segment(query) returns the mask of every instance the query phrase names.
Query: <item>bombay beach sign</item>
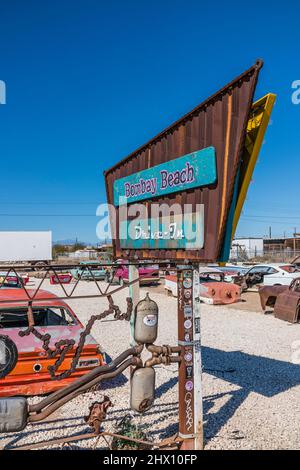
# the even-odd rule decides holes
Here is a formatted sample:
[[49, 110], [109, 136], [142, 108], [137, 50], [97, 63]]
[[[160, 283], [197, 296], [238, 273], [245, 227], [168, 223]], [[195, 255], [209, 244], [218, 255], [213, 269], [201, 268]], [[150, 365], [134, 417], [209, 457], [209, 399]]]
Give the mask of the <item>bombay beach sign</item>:
[[202, 249], [204, 242], [204, 206], [200, 205], [192, 211], [182, 212], [181, 208], [176, 212], [176, 204], [172, 207], [161, 207], [155, 203], [155, 198], [193, 188], [207, 186], [216, 182], [217, 175], [216, 168], [216, 156], [214, 147], [209, 147], [169, 161], [153, 167], [114, 181], [114, 206], [121, 206], [131, 204], [131, 210], [136, 208], [136, 212], [143, 213], [144, 206], [137, 205], [141, 201], [153, 200], [151, 208], [151, 216], [140, 216], [131, 220], [120, 220], [119, 232], [120, 244], [123, 249]]
[[[241, 183], [240, 175], [245, 173], [246, 162], [243, 157], [248, 123], [259, 73], [263, 62], [257, 61], [254, 65], [133, 152], [105, 171], [105, 180], [114, 254], [116, 258], [147, 260], [181, 260], [193, 262], [214, 262], [224, 258], [223, 253], [227, 253], [230, 245], [234, 216]], [[152, 213], [156, 205], [165, 206], [170, 209], [170, 218]], [[136, 220], [134, 215], [128, 213], [136, 204], [149, 213]], [[189, 234], [195, 230], [200, 235], [195, 243], [190, 243]], [[183, 218], [176, 213], [173, 218], [172, 212], [175, 205], [180, 208]], [[184, 219], [185, 214], [190, 219], [189, 224]], [[126, 217], [124, 206], [128, 209]]]
[[216, 156], [214, 147], [209, 147], [175, 159], [117, 180], [114, 183], [114, 205], [118, 206], [125, 202], [128, 204], [161, 196], [198, 187], [205, 186], [215, 183], [217, 177], [216, 164]]

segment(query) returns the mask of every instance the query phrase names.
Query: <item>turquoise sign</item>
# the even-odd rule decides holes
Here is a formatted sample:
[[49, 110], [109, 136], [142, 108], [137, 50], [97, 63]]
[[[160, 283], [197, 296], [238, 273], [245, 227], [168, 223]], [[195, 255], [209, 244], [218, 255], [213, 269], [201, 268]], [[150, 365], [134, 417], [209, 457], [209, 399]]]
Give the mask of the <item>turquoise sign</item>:
[[180, 216], [169, 216], [158, 218], [139, 219], [130, 221], [126, 220], [120, 222], [120, 247], [125, 249], [201, 249], [204, 245], [204, 205], [199, 205], [198, 211]]
[[118, 206], [125, 203], [129, 204], [138, 201], [150, 199], [157, 197], [198, 187], [205, 186], [215, 183], [217, 178], [215, 147], [209, 147], [166, 162], [161, 164], [117, 180], [114, 183], [114, 205]]

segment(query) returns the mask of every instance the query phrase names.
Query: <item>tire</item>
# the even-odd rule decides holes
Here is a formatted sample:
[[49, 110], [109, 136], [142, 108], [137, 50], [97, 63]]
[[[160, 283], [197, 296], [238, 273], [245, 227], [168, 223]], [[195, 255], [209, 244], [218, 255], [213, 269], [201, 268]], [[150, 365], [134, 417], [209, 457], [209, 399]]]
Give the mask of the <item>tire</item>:
[[49, 265], [48, 264], [48, 263], [44, 261], [38, 261], [33, 264], [33, 267], [34, 271], [39, 271]]
[[9, 337], [4, 335], [0, 335], [0, 379], [8, 375], [15, 367], [17, 363], [18, 359], [18, 352], [17, 348], [15, 344]]

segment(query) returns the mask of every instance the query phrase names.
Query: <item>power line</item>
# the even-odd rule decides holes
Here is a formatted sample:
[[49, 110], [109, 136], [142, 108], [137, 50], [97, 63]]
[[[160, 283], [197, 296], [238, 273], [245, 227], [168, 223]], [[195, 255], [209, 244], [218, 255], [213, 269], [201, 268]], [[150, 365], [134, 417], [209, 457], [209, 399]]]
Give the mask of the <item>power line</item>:
[[271, 219], [269, 218], [284, 219], [300, 219], [300, 216], [282, 216], [266, 214], [264, 215], [251, 215], [253, 214], [249, 215], [241, 216], [241, 218], [247, 217], [248, 218], [266, 218]]

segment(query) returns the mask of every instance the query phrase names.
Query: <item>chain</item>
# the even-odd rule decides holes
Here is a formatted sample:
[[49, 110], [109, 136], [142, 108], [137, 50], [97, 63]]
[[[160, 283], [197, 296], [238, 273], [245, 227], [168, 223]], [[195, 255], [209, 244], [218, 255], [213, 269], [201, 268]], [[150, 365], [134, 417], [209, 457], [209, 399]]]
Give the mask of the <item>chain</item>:
[[79, 341], [69, 369], [57, 375], [55, 375], [58, 369], [64, 361], [66, 355], [73, 347], [76, 341], [74, 340], [63, 339], [54, 344], [55, 349], [51, 349], [49, 345], [51, 338], [51, 334], [41, 334], [34, 326], [30, 326], [25, 330], [19, 332], [19, 336], [22, 337], [32, 334], [43, 342], [43, 346], [48, 358], [52, 359], [59, 355], [59, 356], [54, 365], [48, 367], [48, 370], [53, 380], [61, 380], [70, 376], [75, 370], [80, 358], [87, 337], [90, 333], [95, 321], [102, 320], [113, 313], [115, 320], [123, 320], [130, 321], [133, 308], [132, 298], [126, 298], [127, 305], [127, 309], [125, 313], [122, 313], [119, 307], [114, 304], [111, 294], [106, 296], [109, 304], [109, 308], [100, 314], [96, 315], [92, 315], [87, 324], [85, 329], [81, 332]]

